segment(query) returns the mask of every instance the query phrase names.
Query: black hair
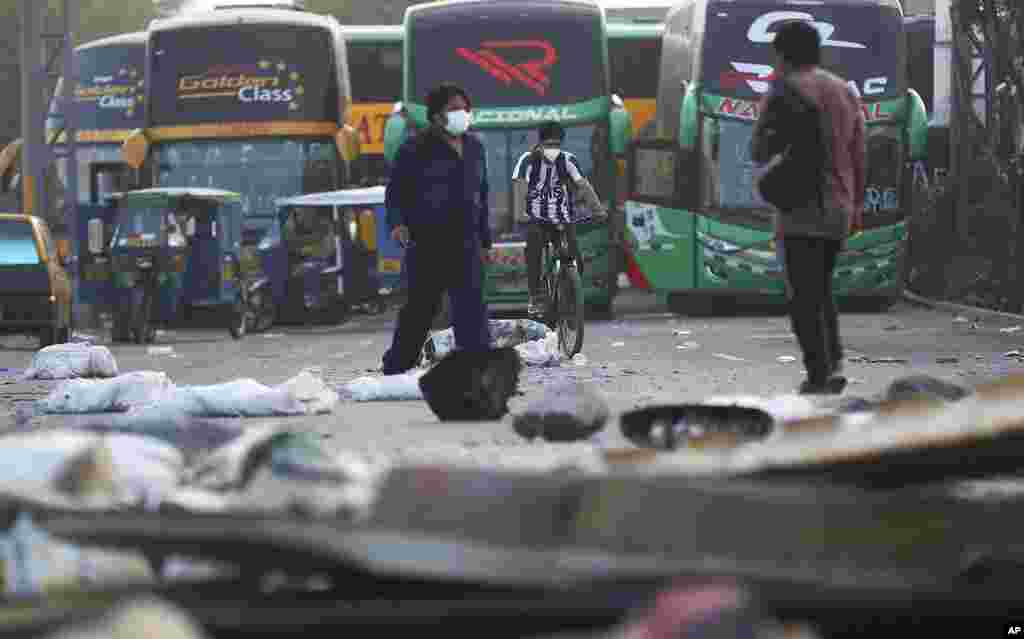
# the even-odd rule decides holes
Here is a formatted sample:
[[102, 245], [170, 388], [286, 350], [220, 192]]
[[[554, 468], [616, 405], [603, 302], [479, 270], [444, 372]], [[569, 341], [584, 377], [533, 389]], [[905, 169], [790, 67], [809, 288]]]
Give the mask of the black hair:
[[445, 82], [428, 92], [426, 96], [425, 101], [427, 108], [427, 116], [428, 122], [433, 123], [435, 116], [442, 114], [445, 110], [449, 102], [456, 96], [461, 96], [466, 102], [468, 107], [472, 108], [472, 103], [466, 91], [459, 86], [453, 83]]
[[553, 140], [563, 141], [565, 137], [565, 133], [564, 129], [560, 123], [556, 121], [549, 121], [542, 124], [538, 129], [538, 133], [540, 141]]
[[820, 49], [821, 45], [819, 32], [807, 21], [792, 21], [784, 24], [776, 33], [773, 45], [775, 50], [787, 64], [796, 67], [801, 67], [820, 64], [821, 56]]

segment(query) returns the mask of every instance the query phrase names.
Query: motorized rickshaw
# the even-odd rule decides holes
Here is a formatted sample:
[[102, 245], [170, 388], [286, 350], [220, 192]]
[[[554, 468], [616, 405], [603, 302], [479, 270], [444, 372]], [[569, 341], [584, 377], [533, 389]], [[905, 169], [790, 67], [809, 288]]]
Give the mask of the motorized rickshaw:
[[40, 348], [70, 340], [73, 322], [71, 278], [65, 268], [69, 263], [70, 254], [66, 245], [57, 246], [45, 221], [35, 216], [16, 213], [0, 213], [0, 334], [32, 333], [38, 336]]
[[113, 314], [113, 340], [153, 343], [157, 323], [167, 324], [179, 318], [185, 309], [200, 307], [227, 309], [230, 335], [237, 340], [245, 334], [248, 318], [247, 292], [244, 286], [240, 258], [242, 216], [241, 197], [236, 193], [214, 189], [156, 188], [119, 193], [112, 196], [112, 228], [106, 230], [101, 219], [90, 220], [89, 252], [105, 252], [109, 255], [113, 285], [106, 301]]
[[[256, 330], [265, 330], [275, 321], [304, 321], [318, 315], [333, 323], [340, 321], [357, 305], [376, 305], [380, 298], [377, 208], [383, 208], [384, 187], [373, 187], [310, 194], [277, 200], [278, 218], [257, 247], [265, 276], [254, 284], [249, 292]], [[385, 267], [397, 276], [401, 262], [390, 257]]]

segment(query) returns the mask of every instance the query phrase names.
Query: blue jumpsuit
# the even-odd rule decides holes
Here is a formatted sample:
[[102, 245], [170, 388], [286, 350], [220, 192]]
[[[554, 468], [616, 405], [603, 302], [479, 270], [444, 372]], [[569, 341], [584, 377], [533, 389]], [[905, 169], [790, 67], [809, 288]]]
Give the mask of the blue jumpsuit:
[[433, 320], [440, 308], [444, 291], [448, 291], [451, 301], [456, 348], [468, 351], [482, 351], [491, 348], [487, 311], [483, 296], [482, 250], [491, 247], [486, 157], [485, 150], [479, 139], [469, 134], [463, 136], [463, 152], [461, 157], [438, 131], [430, 129], [407, 140], [397, 152], [386, 194], [387, 221], [390, 228], [403, 224], [409, 228], [411, 241], [404, 258], [408, 281], [408, 300], [399, 314], [392, 345], [383, 357], [383, 374], [390, 375], [405, 372], [416, 365]]

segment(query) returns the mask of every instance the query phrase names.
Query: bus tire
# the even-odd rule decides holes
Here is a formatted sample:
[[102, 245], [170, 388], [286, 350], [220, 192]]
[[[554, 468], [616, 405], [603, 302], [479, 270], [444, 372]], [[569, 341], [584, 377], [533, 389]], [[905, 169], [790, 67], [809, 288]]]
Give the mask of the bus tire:
[[681, 293], [675, 292], [667, 294], [667, 305], [670, 311], [675, 314], [694, 317], [706, 317], [714, 315], [715, 309], [715, 300], [713, 296], [707, 294], [695, 293]]

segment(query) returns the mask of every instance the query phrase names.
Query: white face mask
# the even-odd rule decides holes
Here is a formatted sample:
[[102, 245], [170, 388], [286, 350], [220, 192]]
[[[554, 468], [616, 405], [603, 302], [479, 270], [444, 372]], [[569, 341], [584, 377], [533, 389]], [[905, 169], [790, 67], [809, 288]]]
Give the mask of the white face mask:
[[468, 129], [471, 123], [471, 116], [469, 112], [464, 110], [446, 112], [447, 120], [445, 128], [448, 133], [454, 136], [458, 136], [464, 134]]
[[555, 162], [558, 157], [561, 153], [561, 150], [557, 148], [544, 148], [543, 153], [549, 162]]

